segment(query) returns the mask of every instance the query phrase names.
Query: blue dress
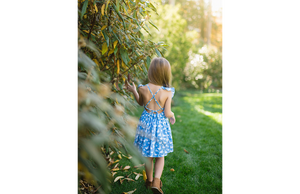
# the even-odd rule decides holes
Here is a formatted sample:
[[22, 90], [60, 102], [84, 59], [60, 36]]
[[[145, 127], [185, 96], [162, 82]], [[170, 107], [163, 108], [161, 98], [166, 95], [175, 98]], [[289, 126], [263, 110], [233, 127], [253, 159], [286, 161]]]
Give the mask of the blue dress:
[[[163, 89], [172, 92], [172, 99], [176, 89], [163, 86], [154, 94], [154, 96], [147, 83], [146, 87], [147, 86], [152, 95], [152, 97], [149, 101], [144, 107], [144, 110], [139, 120], [139, 123], [137, 127], [135, 139], [134, 144], [139, 150], [144, 157], [165, 157], [168, 153], [173, 152], [173, 143], [172, 138], [171, 129], [168, 118], [164, 114], [164, 108], [161, 107], [155, 98], [155, 96], [160, 89]], [[147, 106], [153, 98], [161, 109], [155, 110], [150, 110]], [[161, 113], [156, 113], [161, 110], [163, 110]], [[138, 87], [144, 86], [140, 84]], [[145, 110], [151, 111], [150, 113]]]

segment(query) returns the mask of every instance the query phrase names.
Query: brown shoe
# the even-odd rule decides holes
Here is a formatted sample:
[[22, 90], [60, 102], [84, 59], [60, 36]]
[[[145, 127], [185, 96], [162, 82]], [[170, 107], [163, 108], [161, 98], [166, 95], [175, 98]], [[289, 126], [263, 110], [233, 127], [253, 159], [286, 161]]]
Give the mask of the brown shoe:
[[150, 189], [152, 186], [152, 182], [150, 182], [147, 178], [145, 183], [145, 187], [146, 185], [147, 189]]
[[163, 191], [161, 190], [162, 184], [161, 180], [158, 178], [154, 178], [151, 189], [153, 193], [154, 194], [163, 194]]

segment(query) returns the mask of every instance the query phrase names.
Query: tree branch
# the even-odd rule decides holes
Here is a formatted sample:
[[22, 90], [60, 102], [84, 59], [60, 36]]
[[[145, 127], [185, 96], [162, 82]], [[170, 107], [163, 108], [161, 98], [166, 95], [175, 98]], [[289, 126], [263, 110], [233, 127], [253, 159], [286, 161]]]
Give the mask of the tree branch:
[[88, 35], [88, 39], [89, 41], [90, 37], [92, 31], [95, 24], [96, 19], [96, 15], [95, 13], [93, 19], [92, 24]]
[[129, 68], [130, 70], [134, 65], [138, 64], [141, 60], [141, 59], [136, 63], [134, 64], [125, 71], [121, 72], [121, 74], [123, 74], [127, 72], [128, 70], [129, 72]]

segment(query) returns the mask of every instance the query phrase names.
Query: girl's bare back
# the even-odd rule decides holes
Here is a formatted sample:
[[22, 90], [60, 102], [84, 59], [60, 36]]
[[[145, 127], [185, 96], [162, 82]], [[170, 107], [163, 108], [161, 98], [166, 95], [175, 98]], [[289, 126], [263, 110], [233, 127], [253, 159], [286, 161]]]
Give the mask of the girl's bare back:
[[[143, 105], [145, 106], [149, 101], [155, 93], [156, 93], [155, 98], [161, 107], [165, 109], [166, 117], [168, 114], [171, 110], [170, 108], [172, 96], [172, 92], [170, 91], [162, 90], [164, 89], [158, 90], [162, 87], [161, 86], [152, 84], [153, 83], [149, 83], [148, 85], [149, 87], [145, 86], [139, 87], [139, 95], [142, 99]], [[160, 108], [153, 98], [147, 106], [150, 109], [155, 110], [159, 110]], [[163, 110], [158, 111], [158, 113], [164, 112], [163, 111]], [[150, 88], [150, 90], [152, 91], [152, 95], [149, 89]], [[151, 111], [147, 110], [145, 111], [149, 112]]]

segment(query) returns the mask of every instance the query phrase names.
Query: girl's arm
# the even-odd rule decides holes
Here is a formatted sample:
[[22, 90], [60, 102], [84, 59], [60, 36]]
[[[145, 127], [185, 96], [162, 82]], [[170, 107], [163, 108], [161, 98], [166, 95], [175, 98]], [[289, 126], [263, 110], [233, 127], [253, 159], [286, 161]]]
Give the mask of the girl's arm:
[[174, 124], [175, 122], [175, 118], [174, 114], [171, 110], [171, 109], [172, 93], [170, 92], [168, 92], [168, 96], [165, 104], [165, 108], [164, 113], [165, 111], [165, 116], [170, 119], [171, 124]]
[[133, 81], [132, 84], [134, 85], [131, 85], [127, 82], [126, 81], [125, 89], [129, 91], [130, 92], [132, 92], [137, 102], [140, 106], [143, 106], [143, 102], [141, 93], [140, 89], [142, 88], [138, 88], [139, 92], [137, 92], [136, 87]]

